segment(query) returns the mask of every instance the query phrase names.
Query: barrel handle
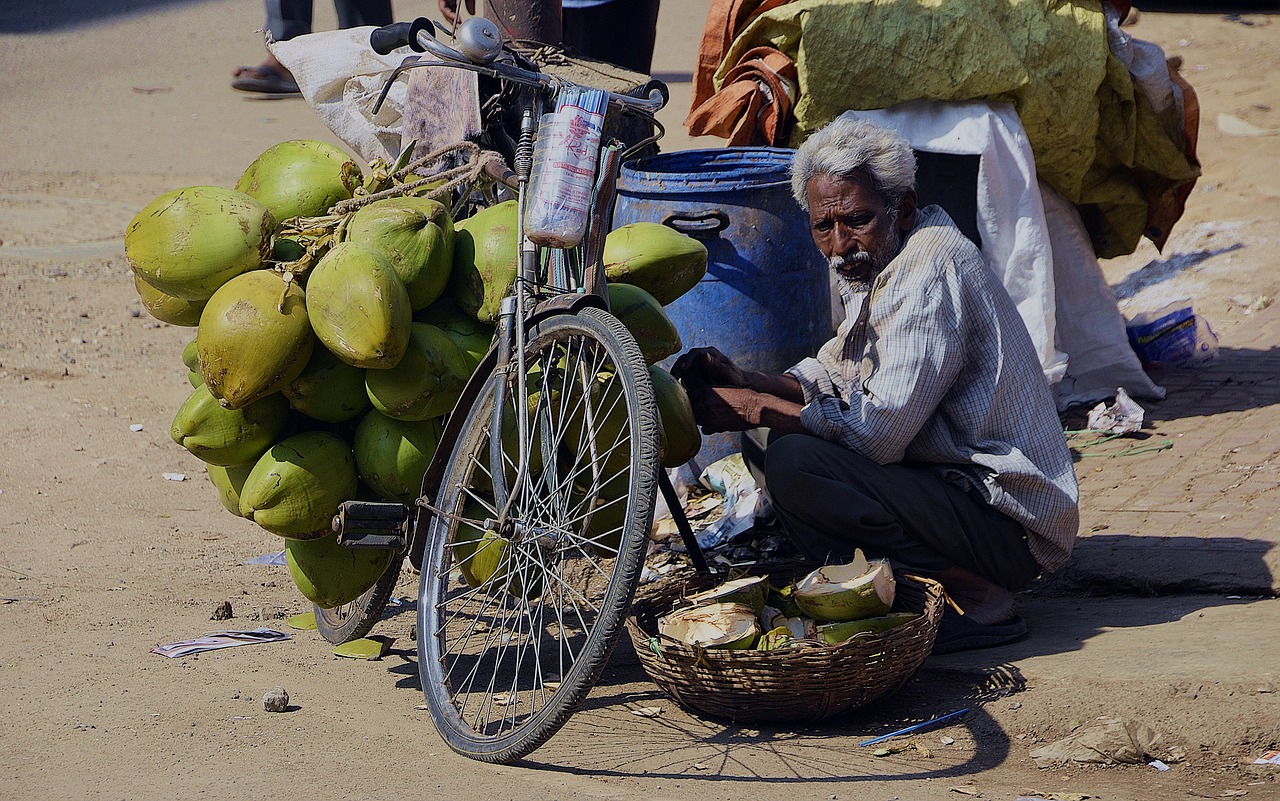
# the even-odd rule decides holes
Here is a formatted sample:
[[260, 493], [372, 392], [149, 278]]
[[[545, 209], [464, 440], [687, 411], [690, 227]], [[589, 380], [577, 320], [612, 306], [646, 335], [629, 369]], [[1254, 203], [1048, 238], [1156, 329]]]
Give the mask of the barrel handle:
[[730, 220], [727, 214], [722, 210], [716, 209], [693, 213], [675, 212], [667, 215], [663, 220], [663, 224], [681, 233], [698, 238], [708, 238], [717, 235], [729, 226]]

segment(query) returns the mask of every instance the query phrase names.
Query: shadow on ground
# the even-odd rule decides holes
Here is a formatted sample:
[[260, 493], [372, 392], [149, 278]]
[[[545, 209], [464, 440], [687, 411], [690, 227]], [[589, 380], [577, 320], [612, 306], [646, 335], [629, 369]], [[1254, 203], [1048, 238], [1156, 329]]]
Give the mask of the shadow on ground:
[[5, 0], [0, 6], [0, 33], [27, 34], [49, 33], [60, 30], [72, 29], [100, 24], [117, 18], [138, 15], [170, 8], [197, 4], [203, 0], [113, 0], [106, 2], [99, 0]]
[[[1004, 764], [1014, 751], [1010, 735], [988, 710], [1027, 687], [1018, 664], [1037, 657], [1081, 651], [1089, 640], [1105, 631], [1156, 626], [1192, 616], [1208, 608], [1247, 601], [1205, 596], [1151, 599], [1082, 596], [1056, 592], [1051, 587], [1028, 594], [1022, 605], [1032, 625], [1032, 636], [1000, 648], [931, 658], [903, 688], [886, 698], [842, 716], [809, 725], [744, 724], [710, 718], [681, 708], [649, 681], [628, 642], [622, 641], [591, 695], [557, 735], [521, 763], [527, 768], [601, 777], [648, 777], [694, 782], [746, 781], [766, 784], [911, 781], [968, 777]], [[420, 703], [416, 656], [411, 649], [398, 649], [387, 656], [388, 670], [410, 704]], [[968, 714], [915, 738], [902, 737], [864, 747], [861, 742], [962, 709]], [[656, 707], [662, 711], [652, 718], [636, 713]], [[890, 745], [891, 753], [876, 756], [876, 750]], [[944, 733], [952, 744], [941, 744]]]
[[1246, 539], [1237, 537], [1132, 535], [1124, 534], [1090, 534], [1079, 537], [1067, 568], [1052, 581], [1055, 587], [1153, 596], [1186, 593], [1240, 594], [1245, 595], [1269, 594], [1278, 581], [1266, 557], [1277, 545], [1268, 539]]
[[1158, 421], [1203, 417], [1224, 413], [1259, 409], [1280, 403], [1280, 348], [1257, 349], [1220, 347], [1216, 359], [1202, 366], [1179, 369], [1151, 370], [1152, 379], [1167, 390], [1166, 400], [1146, 403], [1147, 420]]

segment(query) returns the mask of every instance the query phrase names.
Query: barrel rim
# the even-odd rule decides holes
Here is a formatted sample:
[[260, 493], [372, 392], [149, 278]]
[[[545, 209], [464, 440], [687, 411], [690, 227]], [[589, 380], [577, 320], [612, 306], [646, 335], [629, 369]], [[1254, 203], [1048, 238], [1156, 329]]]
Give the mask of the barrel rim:
[[675, 151], [629, 160], [622, 165], [617, 186], [619, 192], [655, 192], [661, 194], [676, 194], [739, 191], [745, 189], [766, 189], [790, 185], [790, 165], [795, 151], [787, 148], [759, 147], [731, 147]]

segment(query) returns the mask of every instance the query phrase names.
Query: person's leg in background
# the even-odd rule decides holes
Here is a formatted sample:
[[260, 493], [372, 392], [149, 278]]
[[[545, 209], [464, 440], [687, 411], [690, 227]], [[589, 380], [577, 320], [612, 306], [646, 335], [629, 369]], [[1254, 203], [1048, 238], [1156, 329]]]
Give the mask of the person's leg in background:
[[274, 41], [285, 41], [311, 32], [313, 17], [313, 0], [265, 0], [266, 28]]
[[381, 26], [388, 25], [395, 21], [392, 6], [391, 0], [335, 0], [335, 8], [338, 20], [338, 28], [343, 29], [365, 26]]
[[576, 6], [566, 2], [563, 9], [563, 43], [584, 56], [614, 64], [645, 74], [650, 74], [656, 37], [656, 28], [660, 0], [609, 0], [600, 4]]
[[[232, 87], [243, 91], [273, 94], [298, 94], [300, 89], [290, 72], [270, 52], [259, 66], [239, 66], [233, 73]], [[273, 41], [285, 41], [311, 32], [313, 24], [313, 0], [265, 0], [266, 28]], [[344, 29], [369, 25], [380, 26], [394, 22], [391, 0], [334, 0], [339, 29]]]

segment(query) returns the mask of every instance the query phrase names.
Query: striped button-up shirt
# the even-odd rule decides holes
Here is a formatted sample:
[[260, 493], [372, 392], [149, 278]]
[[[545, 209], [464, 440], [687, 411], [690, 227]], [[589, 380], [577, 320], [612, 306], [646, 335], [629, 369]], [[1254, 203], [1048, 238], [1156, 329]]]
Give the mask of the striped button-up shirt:
[[946, 480], [976, 490], [994, 507], [1025, 526], [1031, 552], [1041, 566], [1052, 571], [1067, 561], [1078, 530], [1078, 487], [1062, 427], [1030, 337], [1010, 297], [978, 251], [939, 207], [922, 208], [897, 257], [865, 288], [846, 284], [841, 291], [847, 315], [834, 337], [812, 358], [805, 359], [788, 371], [800, 381], [805, 401], [800, 420], [809, 432], [849, 448], [881, 464], [904, 462], [929, 464]]

